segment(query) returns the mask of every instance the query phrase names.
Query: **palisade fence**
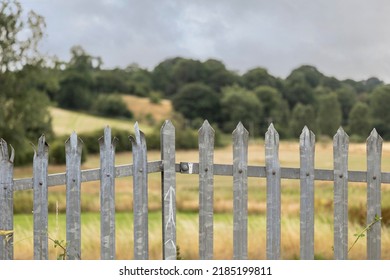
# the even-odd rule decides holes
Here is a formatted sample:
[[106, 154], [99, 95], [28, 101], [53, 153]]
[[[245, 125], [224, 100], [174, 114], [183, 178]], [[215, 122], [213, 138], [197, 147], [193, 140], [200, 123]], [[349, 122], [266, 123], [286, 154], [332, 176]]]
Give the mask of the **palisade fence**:
[[66, 173], [48, 175], [48, 153], [49, 149], [44, 136], [41, 137], [33, 158], [33, 178], [21, 179], [13, 179], [13, 165], [14, 151], [9, 152], [7, 143], [2, 139], [0, 145], [0, 259], [13, 259], [13, 192], [33, 189], [34, 247], [34, 259], [48, 259], [48, 187], [58, 185], [66, 185], [66, 259], [81, 259], [80, 187], [82, 182], [100, 180], [101, 194], [101, 259], [115, 259], [115, 178], [133, 176], [134, 259], [148, 259], [148, 173], [161, 172], [162, 180], [162, 243], [163, 259], [176, 259], [176, 173], [199, 174], [199, 259], [213, 259], [213, 175], [233, 176], [233, 212], [233, 259], [247, 259], [248, 244], [247, 240], [248, 206], [248, 177], [266, 177], [266, 193], [267, 197], [266, 214], [266, 259], [281, 259], [281, 179], [300, 179], [300, 259], [314, 259], [314, 180], [334, 181], [334, 259], [348, 259], [348, 182], [367, 182], [367, 224], [375, 220], [367, 233], [367, 259], [381, 259], [381, 211], [381, 183], [390, 183], [390, 173], [381, 173], [382, 139], [374, 129], [367, 140], [367, 171], [348, 171], [348, 136], [341, 127], [333, 138], [334, 154], [334, 170], [314, 169], [315, 135], [305, 126], [300, 137], [300, 168], [281, 168], [279, 161], [279, 136], [272, 123], [265, 135], [265, 166], [248, 166], [248, 132], [240, 122], [233, 133], [233, 164], [214, 164], [214, 131], [206, 120], [199, 131], [199, 163], [191, 162], [175, 163], [175, 128], [170, 121], [166, 121], [161, 129], [161, 160], [148, 162], [145, 136], [135, 123], [135, 137], [130, 137], [133, 153], [133, 164], [114, 166], [116, 138], [112, 139], [110, 127], [104, 128], [104, 136], [99, 139], [100, 151], [100, 169], [81, 170], [81, 160], [82, 142], [74, 132], [66, 142]]

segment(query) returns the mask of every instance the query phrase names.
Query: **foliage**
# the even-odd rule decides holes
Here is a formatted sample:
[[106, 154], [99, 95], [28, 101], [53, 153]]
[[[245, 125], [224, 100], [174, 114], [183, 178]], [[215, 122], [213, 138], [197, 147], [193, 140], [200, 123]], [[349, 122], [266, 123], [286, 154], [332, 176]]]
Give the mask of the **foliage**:
[[303, 65], [293, 70], [289, 76], [286, 79], [290, 81], [295, 80], [295, 81], [299, 80], [304, 83], [308, 85], [309, 87], [314, 88], [320, 85], [323, 79], [324, 79], [324, 75], [317, 70], [314, 66], [307, 65]]
[[294, 75], [290, 75], [287, 79], [285, 83], [285, 88], [283, 92], [284, 98], [288, 101], [290, 108], [294, 108], [296, 104], [300, 103], [306, 105], [314, 105], [315, 101], [314, 91], [306, 81], [305, 77], [302, 73], [298, 73]]
[[[21, 4], [15, 0], [3, 0], [0, 5], [0, 58], [0, 72], [2, 73], [21, 69], [26, 65], [33, 65], [38, 63], [41, 59], [40, 55], [37, 49], [39, 41], [43, 38], [43, 32], [46, 25], [43, 17], [37, 14], [33, 11], [28, 12], [27, 19], [23, 19], [23, 10]], [[27, 36], [21, 36], [21, 34], [25, 35]]]
[[42, 89], [42, 85], [36, 77], [41, 73], [43, 62], [40, 55], [37, 50], [38, 44], [43, 35], [43, 30], [45, 23], [42, 17], [31, 11], [25, 19], [20, 3], [16, 1], [2, 1], [0, 5], [0, 80], [1, 87], [0, 94], [0, 103], [2, 107], [0, 111], [0, 136], [15, 148], [16, 152], [15, 157], [15, 164], [23, 164], [31, 159], [32, 150], [29, 141], [34, 141], [44, 132], [49, 138], [52, 134], [51, 119], [47, 109], [49, 101], [45, 93]]
[[205, 83], [215, 90], [213, 91], [220, 92], [224, 87], [238, 83], [239, 79], [238, 75], [226, 69], [225, 65], [220, 61], [213, 59], [209, 59], [203, 63], [204, 71], [206, 72], [205, 77]]
[[254, 93], [260, 101], [263, 106], [264, 117], [260, 122], [260, 134], [264, 135], [270, 125], [272, 122], [282, 138], [288, 136], [288, 124], [290, 112], [287, 102], [283, 98], [281, 93], [275, 88], [268, 86], [260, 86], [254, 89]]
[[355, 240], [349, 249], [348, 252], [348, 254], [351, 250], [359, 240], [361, 238], [365, 237], [366, 232], [368, 232], [376, 223], [381, 222], [382, 218], [377, 215], [375, 215], [375, 217], [373, 221], [364, 228], [361, 232], [355, 234], [353, 235], [357, 238]]
[[256, 130], [259, 126], [263, 118], [263, 105], [257, 97], [253, 92], [241, 87], [237, 86], [233, 86], [231, 87], [227, 87], [223, 89], [223, 96], [221, 100], [222, 111], [223, 121], [224, 119], [222, 130], [227, 133], [231, 133], [235, 128], [240, 121], [242, 122], [252, 135], [259, 135], [259, 131]]
[[218, 94], [214, 91], [208, 86], [204, 84], [200, 83], [191, 83], [183, 86], [175, 96], [172, 100], [172, 104], [175, 111], [181, 113], [186, 119], [193, 120], [191, 119], [201, 118], [209, 120], [211, 122], [217, 122], [221, 116], [215, 113], [220, 111], [220, 102]]
[[100, 94], [94, 102], [92, 108], [92, 112], [93, 112], [98, 115], [105, 116], [131, 118], [133, 117], [133, 114], [131, 113], [127, 107], [126, 103], [125, 103], [120, 95], [110, 94], [111, 95]]
[[318, 128], [321, 134], [326, 135], [332, 137], [337, 131], [341, 124], [342, 118], [341, 108], [336, 95], [334, 94], [330, 94], [324, 96], [320, 98], [318, 111], [317, 118]]
[[94, 84], [92, 76], [92, 72], [94, 68], [94, 58], [88, 54], [80, 46], [76, 46], [71, 49], [72, 58], [68, 64], [60, 83], [60, 88], [58, 92], [54, 97], [54, 99], [60, 107], [68, 109], [85, 110], [89, 110], [93, 104], [94, 96], [92, 91]]
[[290, 132], [292, 136], [297, 137], [300, 135], [304, 126], [308, 126], [309, 129], [315, 132], [317, 127], [316, 124], [315, 120], [316, 118], [315, 111], [312, 105], [304, 105], [300, 103], [298, 103], [294, 108], [292, 112], [292, 114], [290, 124]]
[[371, 114], [372, 119], [373, 117], [373, 123], [376, 128], [381, 135], [385, 137], [390, 137], [390, 111], [388, 105], [390, 102], [390, 84], [385, 86], [377, 87], [373, 92], [369, 99], [370, 108]]
[[346, 86], [343, 86], [337, 90], [336, 89], [337, 98], [339, 102], [341, 107], [342, 117], [342, 125], [348, 125], [349, 115], [354, 105], [357, 101], [357, 95], [354, 89], [350, 86], [344, 85]]
[[149, 98], [151, 103], [154, 104], [160, 104], [161, 102], [162, 97], [160, 92], [156, 92], [155, 91], [151, 92], [151, 93]]
[[249, 89], [253, 89], [259, 86], [265, 86], [276, 87], [277, 83], [276, 78], [269, 74], [267, 70], [263, 68], [258, 67], [250, 70], [243, 75], [241, 79], [242, 83], [243, 86]]
[[349, 117], [349, 128], [348, 130], [351, 135], [356, 135], [365, 138], [369, 135], [370, 130], [372, 129], [371, 124], [369, 113], [369, 108], [367, 104], [362, 102], [357, 102], [353, 107], [350, 112]]
[[54, 239], [49, 236], [48, 235], [48, 239], [53, 242], [54, 246], [54, 248], [60, 248], [61, 252], [58, 256], [57, 259], [58, 260], [66, 260], [68, 255], [66, 254], [68, 253], [66, 247], [67, 249], [67, 245], [65, 241], [64, 240], [60, 240]]
[[238, 75], [231, 71], [227, 70], [224, 64], [220, 61], [213, 59], [209, 59], [204, 62], [197, 60], [181, 58], [182, 57], [167, 59], [155, 67], [152, 73], [152, 79], [153, 89], [162, 93], [164, 97], [172, 98], [179, 92], [181, 87], [187, 84], [194, 83], [202, 83], [208, 86], [217, 92], [220, 92], [223, 87], [237, 83], [239, 79]]
[[170, 97], [174, 95], [177, 91], [177, 87], [174, 81], [173, 73], [173, 69], [178, 62], [184, 58], [177, 57], [175, 58], [166, 59], [155, 67], [152, 73], [152, 84], [154, 89], [163, 93], [165, 97]]

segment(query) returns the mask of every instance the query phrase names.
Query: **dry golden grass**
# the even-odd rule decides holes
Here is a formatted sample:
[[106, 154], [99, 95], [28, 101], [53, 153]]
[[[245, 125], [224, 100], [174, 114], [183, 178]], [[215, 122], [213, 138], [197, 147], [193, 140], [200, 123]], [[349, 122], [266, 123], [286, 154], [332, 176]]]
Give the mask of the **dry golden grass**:
[[[177, 205], [179, 212], [177, 218], [177, 240], [183, 259], [198, 259], [198, 176], [177, 174]], [[232, 239], [232, 206], [232, 178], [227, 176], [215, 176], [214, 208], [216, 213], [214, 221], [215, 236], [214, 241], [214, 259], [231, 259], [233, 250]], [[265, 179], [248, 178], [249, 196], [248, 206], [250, 214], [248, 221], [249, 232], [248, 249], [250, 259], [265, 259], [266, 233], [266, 198]], [[315, 258], [333, 259], [333, 188], [331, 182], [315, 182]], [[299, 217], [300, 205], [298, 180], [282, 180], [282, 259], [299, 259]], [[99, 182], [89, 182], [82, 185], [82, 206], [84, 210], [82, 218], [82, 258], [87, 259], [100, 259], [100, 220], [98, 213], [87, 213], [87, 211], [99, 211]], [[132, 178], [116, 179], [116, 205], [118, 213], [116, 234], [118, 259], [131, 259], [133, 238], [131, 208], [132, 210]], [[161, 179], [159, 173], [149, 175], [149, 207], [152, 212], [149, 215], [150, 242], [149, 251], [151, 259], [161, 259]], [[32, 215], [15, 215], [15, 259], [32, 259]], [[282, 142], [280, 146], [280, 158], [282, 167], [299, 167], [299, 148], [296, 142]], [[356, 170], [366, 170], [366, 149], [364, 144], [350, 144], [349, 169]], [[316, 147], [316, 168], [333, 169], [332, 159], [333, 155], [331, 143], [318, 143]], [[349, 205], [362, 209], [364, 215], [366, 200], [366, 188], [364, 184], [349, 184]], [[251, 141], [249, 148], [249, 165], [264, 165], [264, 145], [262, 141]], [[60, 231], [56, 234], [55, 225], [55, 214], [50, 214], [49, 231], [56, 239], [65, 240], [65, 227], [64, 214], [60, 214]], [[64, 186], [50, 188], [49, 201], [58, 200], [60, 211], [64, 212], [65, 206]], [[215, 150], [215, 163], [232, 163], [232, 146]], [[382, 226], [382, 258], [390, 260], [390, 251], [386, 250], [390, 245], [390, 233], [388, 227]], [[361, 239], [351, 251], [349, 255], [350, 259], [366, 259], [365, 239]], [[176, 161], [198, 161], [198, 151], [177, 151]], [[385, 142], [383, 150], [382, 170], [388, 172], [390, 168], [390, 144]], [[364, 226], [350, 220], [349, 231], [349, 246], [354, 242], [354, 234], [359, 232]], [[390, 185], [382, 185], [382, 206], [390, 207]], [[99, 156], [90, 156], [82, 169], [99, 168]], [[131, 153], [121, 153], [116, 156], [116, 164], [132, 163]], [[15, 177], [31, 177], [31, 167], [15, 168]], [[160, 160], [160, 153], [156, 151], [148, 152], [148, 161]], [[50, 173], [65, 172], [65, 166], [50, 166]], [[56, 258], [58, 254], [51, 245], [50, 258]]]
[[148, 116], [152, 116], [153, 120], [159, 123], [163, 121], [171, 118], [172, 110], [171, 100], [162, 99], [159, 104], [151, 103], [149, 98], [138, 97], [131, 95], [122, 95], [123, 99], [127, 105], [130, 111], [134, 114], [134, 118], [138, 121], [146, 120]]
[[[198, 259], [198, 215], [194, 213], [177, 213], [177, 243], [180, 248], [182, 259]], [[226, 214], [216, 214], [214, 220], [214, 259], [232, 259], [233, 253], [233, 226], [232, 215]], [[100, 259], [100, 237], [99, 232], [100, 222], [98, 213], [84, 213], [82, 217], [82, 259]], [[250, 215], [248, 219], [248, 259], [266, 259], [266, 219], [264, 215]], [[32, 215], [18, 215], [16, 219], [14, 241], [15, 239], [15, 259], [33, 259]], [[133, 236], [132, 215], [128, 213], [118, 213], [116, 224], [116, 259], [133, 259]], [[299, 259], [300, 252], [299, 243], [299, 218], [292, 216], [282, 217], [281, 229], [282, 231], [281, 244], [282, 259]], [[315, 258], [320, 259], [333, 259], [333, 226], [326, 221], [326, 217], [316, 214], [315, 229]], [[161, 235], [161, 212], [154, 212], [149, 214], [149, 251], [150, 259], [161, 259], [162, 240]], [[49, 234], [52, 239], [65, 240], [65, 217], [62, 213], [59, 217], [59, 232], [56, 231], [55, 222], [55, 215], [50, 215], [49, 228]], [[349, 259], [366, 259], [366, 243], [364, 237], [353, 247], [349, 254]], [[389, 228], [382, 226], [382, 259], [390, 259], [390, 251], [385, 249], [390, 247], [390, 235]], [[354, 241], [353, 234], [359, 232], [363, 228], [353, 223], [349, 223], [349, 248]], [[49, 259], [55, 259], [63, 252], [58, 248], [54, 248], [54, 243], [49, 241]]]

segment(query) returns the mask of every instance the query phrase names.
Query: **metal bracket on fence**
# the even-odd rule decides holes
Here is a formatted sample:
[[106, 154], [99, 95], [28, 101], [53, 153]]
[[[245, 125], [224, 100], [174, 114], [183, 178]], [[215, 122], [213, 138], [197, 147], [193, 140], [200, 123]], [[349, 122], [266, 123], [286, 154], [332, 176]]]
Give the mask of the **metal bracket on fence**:
[[[198, 174], [199, 164], [197, 163], [195, 164], [191, 162], [180, 162], [180, 173], [189, 174]], [[193, 170], [196, 168], [198, 170]]]

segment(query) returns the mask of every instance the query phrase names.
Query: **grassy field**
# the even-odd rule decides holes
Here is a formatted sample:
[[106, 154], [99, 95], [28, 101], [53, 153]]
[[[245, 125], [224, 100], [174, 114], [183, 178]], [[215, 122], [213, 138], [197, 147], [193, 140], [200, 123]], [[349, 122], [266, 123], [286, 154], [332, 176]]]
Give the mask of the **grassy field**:
[[[198, 240], [197, 236], [198, 224], [198, 215], [194, 213], [177, 213], [177, 242], [183, 259], [198, 259]], [[233, 217], [228, 214], [214, 214], [214, 259], [232, 259], [233, 253]], [[98, 213], [83, 213], [82, 218], [82, 259], [100, 259], [100, 240], [99, 231], [100, 217]], [[116, 213], [116, 259], [133, 259], [133, 218], [131, 213]], [[266, 219], [264, 215], [251, 214], [248, 218], [248, 249], [249, 259], [265, 259], [266, 233]], [[15, 259], [33, 259], [32, 215], [15, 215]], [[299, 218], [285, 215], [282, 219], [282, 259], [299, 259]], [[332, 228], [324, 216], [316, 215], [315, 252], [316, 259], [329, 259], [333, 257], [332, 240]], [[161, 249], [162, 245], [161, 230], [161, 212], [156, 211], [149, 214], [149, 249], [150, 259], [162, 259]], [[50, 214], [49, 219], [49, 236], [54, 240], [65, 241], [65, 214], [58, 215]], [[366, 247], [364, 238], [350, 251], [349, 259], [364, 259]], [[389, 228], [383, 226], [382, 233], [382, 247], [387, 249], [390, 244], [390, 235]], [[49, 259], [56, 259], [63, 251], [54, 247], [54, 242], [50, 240], [49, 247]], [[349, 228], [351, 232], [357, 232], [362, 229], [354, 223], [350, 223]], [[382, 258], [389, 259], [390, 255], [387, 250], [383, 250]]]
[[170, 100], [162, 99], [158, 104], [150, 102], [150, 98], [144, 98], [131, 95], [122, 95], [123, 99], [127, 105], [130, 111], [133, 113], [136, 120], [149, 122], [154, 120], [157, 124], [167, 119], [171, 119], [172, 110], [172, 106]]
[[[198, 176], [177, 174], [177, 240], [183, 259], [198, 259]], [[214, 187], [214, 227], [215, 231], [214, 254], [216, 259], [232, 259], [233, 220], [232, 212], [233, 204], [232, 177], [215, 176]], [[248, 183], [249, 189], [248, 202], [249, 216], [248, 220], [249, 232], [249, 259], [265, 259], [266, 217], [266, 194], [265, 179], [249, 178]], [[315, 182], [315, 250], [316, 258], [332, 259], [333, 255], [333, 187], [331, 182]], [[82, 184], [82, 259], [100, 259], [100, 212], [99, 181]], [[300, 193], [298, 180], [282, 180], [282, 259], [299, 259], [299, 231]], [[132, 212], [132, 178], [116, 179], [116, 242], [118, 259], [131, 259], [133, 253]], [[134, 121], [103, 118], [56, 108], [51, 108], [54, 132], [58, 135], [68, 135], [74, 131], [79, 133], [103, 129], [107, 124], [114, 128], [125, 129], [132, 133]], [[33, 254], [32, 223], [32, 191], [15, 192], [15, 212], [20, 214], [15, 214], [15, 259], [31, 259]], [[150, 242], [149, 251], [151, 259], [161, 259], [161, 175], [156, 173], [149, 175], [149, 238]], [[171, 116], [172, 109], [169, 101], [162, 100], [160, 104], [151, 104], [149, 99], [130, 96], [124, 96], [125, 101], [145, 133], [155, 125]], [[349, 184], [349, 246], [353, 244], [355, 234], [365, 227], [366, 206], [366, 188], [364, 184]], [[49, 234], [52, 239], [65, 240], [65, 201], [64, 186], [49, 188]], [[384, 249], [390, 247], [390, 185], [382, 185], [382, 214], [383, 218], [382, 237], [382, 257], [390, 260], [390, 252]], [[294, 142], [282, 142], [280, 146], [280, 159], [282, 167], [299, 167], [299, 149], [298, 140]], [[315, 168], [333, 169], [333, 157], [332, 144], [328, 142], [320, 142], [316, 144]], [[366, 144], [350, 144], [349, 170], [366, 170]], [[249, 147], [249, 165], [264, 165], [264, 144], [262, 140], [252, 140]], [[232, 163], [232, 146], [215, 150], [215, 163]], [[350, 259], [362, 259], [366, 257], [365, 240], [361, 239], [350, 253]], [[198, 161], [198, 150], [177, 152], [176, 161]], [[390, 143], [385, 143], [383, 149], [382, 170], [390, 172]], [[82, 169], [98, 168], [100, 163], [98, 155], [89, 155], [88, 160], [83, 164]], [[15, 168], [15, 178], [32, 177], [32, 166]], [[131, 152], [116, 154], [116, 165], [132, 163]], [[50, 258], [55, 259], [62, 252], [50, 242]], [[160, 160], [160, 154], [157, 150], [148, 153], [148, 161]], [[65, 166], [51, 166], [48, 173], [65, 172]], [[55, 214], [58, 209], [59, 215]]]
[[89, 114], [62, 109], [55, 107], [50, 107], [50, 113], [52, 117], [52, 122], [54, 133], [57, 135], [70, 135], [74, 130], [78, 133], [89, 132], [95, 131], [100, 129], [103, 130], [107, 125], [113, 128], [128, 130], [132, 133], [135, 121], [138, 121], [142, 130], [146, 133], [152, 130], [154, 125], [158, 125], [163, 121], [171, 117], [172, 109], [171, 103], [167, 100], [163, 100], [158, 104], [154, 104], [150, 102], [149, 98], [144, 98], [133, 96], [123, 95], [123, 99], [127, 105], [129, 109], [133, 112], [134, 116], [133, 120], [127, 120], [94, 116]]
[[[177, 219], [178, 242], [184, 259], [198, 259], [198, 176], [177, 174], [177, 205], [179, 212]], [[214, 250], [216, 259], [230, 259], [232, 255], [232, 210], [233, 204], [232, 177], [215, 176], [215, 191], [214, 198], [215, 208], [215, 235]], [[332, 259], [333, 255], [333, 192], [332, 183], [315, 182], [315, 248], [316, 258]], [[299, 259], [299, 180], [282, 180], [282, 258], [287, 259]], [[100, 242], [99, 193], [99, 182], [90, 182], [82, 184], [82, 258], [87, 259], [97, 259], [101, 256], [99, 250]], [[266, 198], [265, 179], [251, 178], [247, 181], [249, 185], [249, 259], [265, 259], [265, 228]], [[127, 178], [116, 179], [117, 241], [117, 259], [132, 259], [132, 178]], [[156, 173], [149, 176], [149, 222], [150, 258], [161, 259], [161, 183], [160, 174]], [[366, 189], [364, 184], [349, 184], [349, 206], [350, 210], [349, 245], [351, 246], [354, 240], [354, 234], [364, 228], [365, 221]], [[65, 240], [65, 223], [64, 219], [65, 203], [64, 186], [50, 187], [49, 194], [50, 222], [49, 233], [54, 239]], [[32, 214], [17, 214], [15, 218], [15, 259], [29, 259], [32, 255]], [[383, 226], [382, 231], [382, 257], [390, 260], [390, 251], [384, 250], [390, 246], [389, 222], [390, 210], [390, 185], [382, 185]], [[280, 146], [281, 167], [299, 167], [299, 151], [298, 142], [282, 142]], [[365, 144], [350, 144], [349, 170], [366, 170]], [[316, 145], [316, 168], [332, 169], [332, 144], [323, 142]], [[249, 147], [249, 164], [254, 165], [264, 165], [264, 145], [262, 141], [252, 141]], [[23, 213], [31, 213], [32, 209], [31, 191], [15, 192], [15, 209], [22, 207]], [[232, 163], [232, 146], [215, 150], [215, 163]], [[350, 252], [350, 259], [362, 259], [366, 258], [364, 237]], [[198, 161], [198, 151], [177, 151], [176, 162], [185, 161]], [[382, 171], [390, 172], [390, 143], [385, 143], [383, 149]], [[83, 169], [99, 167], [99, 156], [91, 155], [83, 165]], [[15, 168], [15, 178], [31, 177], [31, 167]], [[121, 153], [116, 156], [116, 164], [132, 163], [131, 153]], [[148, 161], [160, 160], [160, 153], [152, 151], [148, 153]], [[49, 173], [64, 172], [66, 166], [50, 166]], [[52, 245], [51, 258], [59, 256]], [[56, 219], [55, 210], [57, 201], [60, 214]], [[58, 230], [56, 225], [58, 219]]]

